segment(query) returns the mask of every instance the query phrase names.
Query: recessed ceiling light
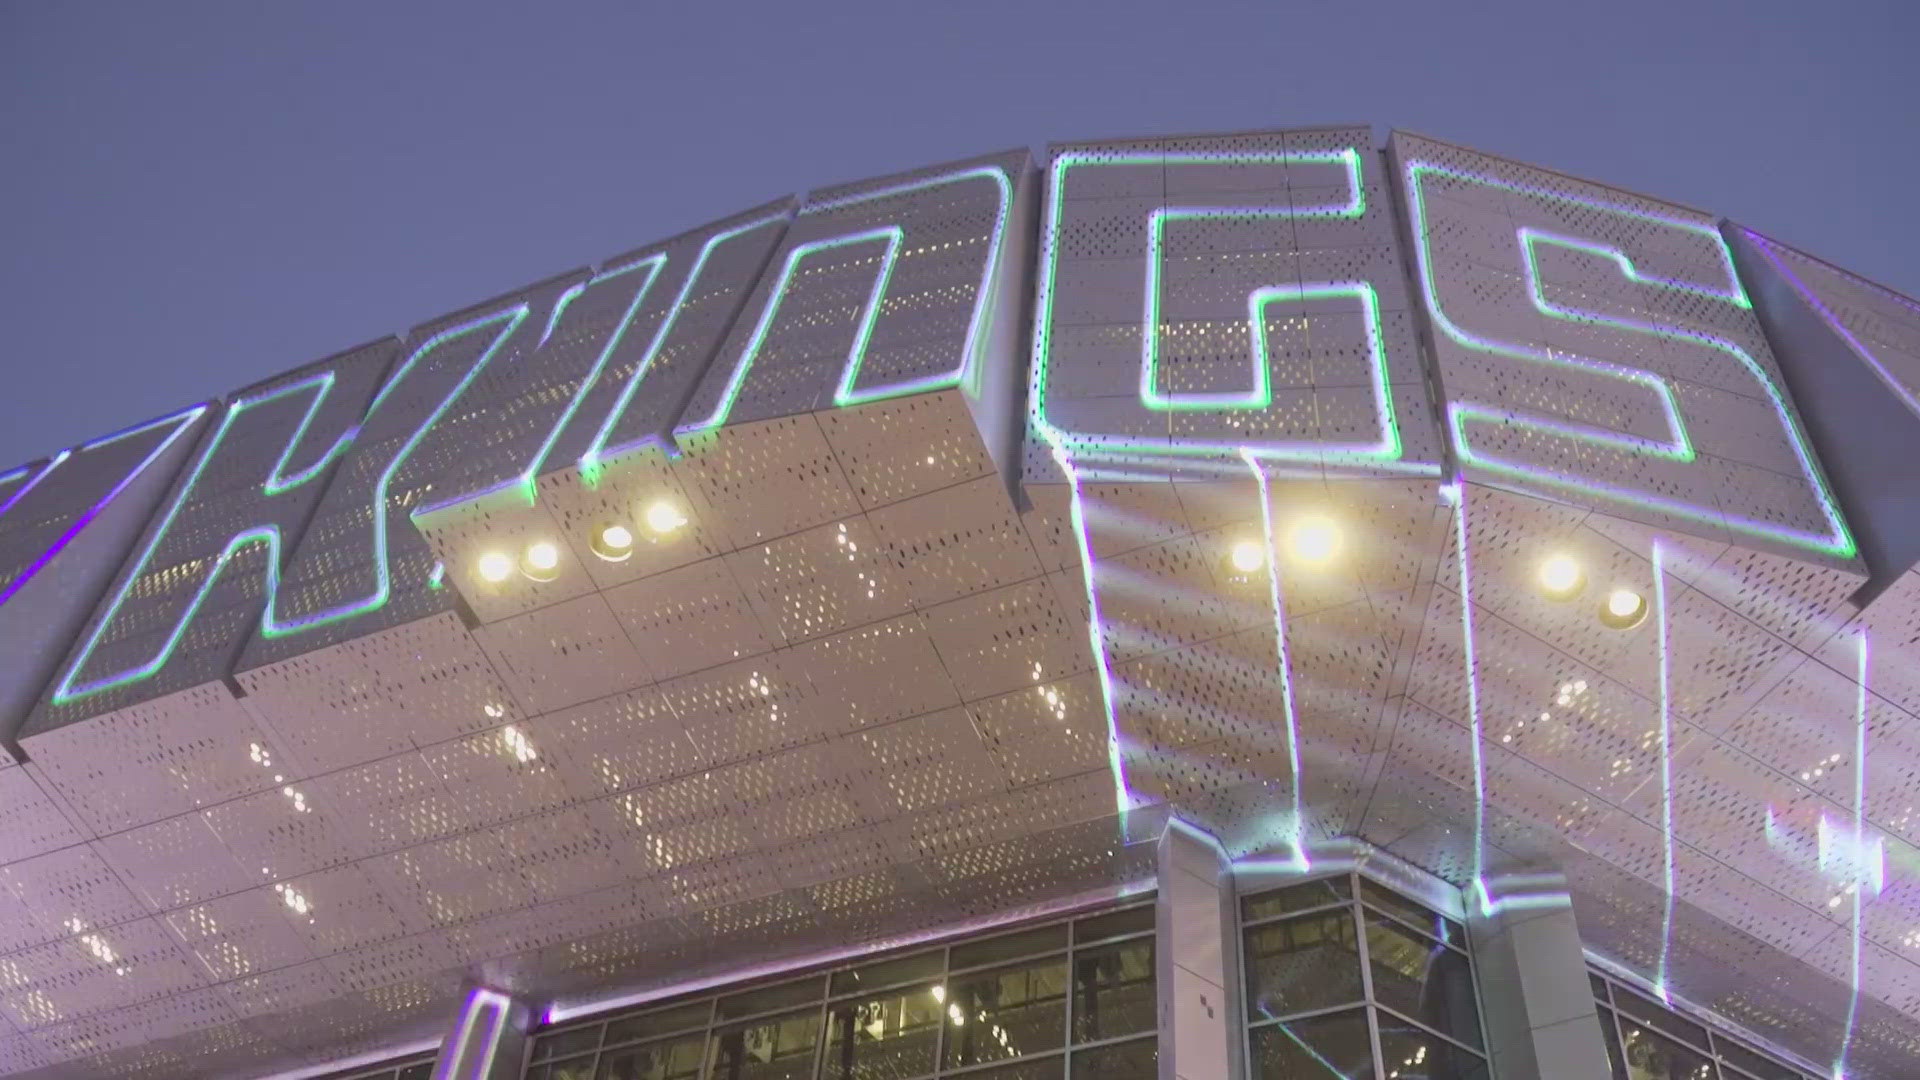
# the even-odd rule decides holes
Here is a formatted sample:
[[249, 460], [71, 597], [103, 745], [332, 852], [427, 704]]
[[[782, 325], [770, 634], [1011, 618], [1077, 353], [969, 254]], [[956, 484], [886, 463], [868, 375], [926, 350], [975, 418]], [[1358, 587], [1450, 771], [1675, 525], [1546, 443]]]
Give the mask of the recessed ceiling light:
[[668, 534], [687, 524], [687, 519], [678, 507], [671, 502], [663, 499], [649, 505], [643, 515], [648, 528], [657, 534]]
[[1643, 595], [1629, 588], [1617, 587], [1610, 591], [1600, 609], [1600, 619], [1604, 625], [1617, 629], [1629, 629], [1643, 621], [1648, 613], [1648, 605]]
[[1250, 539], [1242, 539], [1233, 544], [1229, 553], [1229, 561], [1235, 571], [1242, 574], [1250, 574], [1261, 569], [1266, 564], [1266, 549], [1263, 543]]
[[526, 548], [521, 561], [522, 572], [531, 579], [538, 581], [547, 581], [557, 577], [559, 561], [559, 550], [551, 541], [535, 541]]
[[592, 549], [598, 557], [611, 562], [625, 561], [632, 553], [634, 545], [634, 537], [632, 531], [624, 525], [614, 523], [605, 525], [596, 532], [592, 544]]
[[482, 580], [491, 584], [498, 584], [505, 581], [513, 570], [513, 563], [510, 557], [503, 552], [491, 551], [482, 555], [477, 564], [477, 571]]
[[1566, 554], [1554, 554], [1540, 565], [1538, 572], [1538, 583], [1541, 590], [1548, 598], [1558, 600], [1570, 599], [1581, 592], [1585, 584], [1584, 572], [1578, 561]]

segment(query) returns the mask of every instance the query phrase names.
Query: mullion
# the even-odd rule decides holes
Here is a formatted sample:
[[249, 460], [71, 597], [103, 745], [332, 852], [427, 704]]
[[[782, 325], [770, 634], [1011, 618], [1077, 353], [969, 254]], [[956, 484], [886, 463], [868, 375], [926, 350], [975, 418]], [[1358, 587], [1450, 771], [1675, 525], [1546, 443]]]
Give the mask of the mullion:
[[[934, 1071], [933, 1075], [940, 1075], [945, 1059], [947, 1024], [947, 1014], [943, 1011], [940, 1016], [938, 1029], [935, 1040]], [[943, 989], [943, 1000], [938, 1004], [947, 1005], [945, 997], [951, 984], [951, 957], [952, 947], [950, 942], [941, 947], [942, 963], [942, 978], [939, 984]]]
[[[1067, 927], [1068, 941], [1065, 946], [991, 961], [956, 970], [952, 966], [953, 945], [992, 939], [999, 934], [957, 935], [939, 944], [941, 974], [931, 976], [939, 985], [948, 986], [955, 977], [1063, 958], [1066, 966], [1064, 1026], [1059, 1047], [996, 1062], [985, 1062], [949, 1070], [944, 1066], [948, 1025], [943, 1013], [935, 1038], [934, 1071], [925, 1076], [965, 1075], [1015, 1061], [1039, 1059], [1057, 1055], [1070, 1065], [1070, 1048], [1096, 1049], [1118, 1043], [1158, 1037], [1152, 1029], [1075, 1044], [1072, 1027], [1075, 1005], [1074, 959], [1083, 951], [1095, 951], [1157, 938], [1154, 931], [1133, 932], [1082, 944], [1073, 940], [1073, 925], [1081, 919], [1109, 915], [1109, 910], [1096, 910], [1022, 928], [1030, 931], [1056, 925]], [[717, 1063], [720, 1030], [751, 1027], [758, 1021], [790, 1014], [803, 1003], [722, 1020], [718, 1014], [718, 1001], [744, 989], [730, 989], [670, 1005], [660, 1002], [559, 1031], [598, 1030], [591, 1064], [596, 1075], [607, 1052], [699, 1034], [705, 1046], [701, 1060], [701, 1075], [711, 1074]], [[830, 993], [832, 967], [816, 973], [822, 989], [816, 1000], [818, 1012], [812, 1074], [817, 1080], [824, 1075], [833, 1005], [853, 999], [871, 997], [926, 981], [928, 977], [836, 995]], [[613, 1023], [668, 1008], [704, 1003], [707, 1018], [704, 1024], [608, 1043], [608, 1031]], [[531, 1059], [536, 1041], [561, 1032], [543, 1031], [528, 1041], [527, 1060], [522, 1061], [522, 1073], [537, 1063]], [[538, 1063], [550, 1063], [560, 1059], [550, 1054]], [[1133, 905], [1111, 910], [1130, 910]], [[1155, 978], [1156, 999], [1160, 991]]]
[[1246, 1025], [1250, 1030], [1317, 1018], [1337, 1013], [1348, 1012], [1365, 1006], [1370, 1003], [1362, 999], [1274, 1017], [1264, 1017], [1256, 1021], [1251, 1021]]
[[1313, 914], [1324, 913], [1352, 905], [1355, 901], [1343, 899], [1309, 908], [1286, 912], [1271, 916], [1265, 916], [1251, 920], [1242, 920], [1241, 925], [1243, 929], [1250, 929], [1278, 922]]
[[1077, 979], [1077, 963], [1080, 953], [1074, 946], [1070, 927], [1065, 976], [1065, 1000], [1063, 1012], [1063, 1058], [1062, 1073], [1070, 1076], [1071, 1066], [1071, 1055], [1068, 1049], [1073, 1045]]
[[1449, 949], [1464, 956], [1470, 955], [1468, 949], [1436, 937], [1430, 928], [1421, 928], [1392, 913], [1362, 902], [1362, 907], [1366, 913], [1393, 923], [1414, 933], [1425, 939]]
[[1369, 946], [1366, 933], [1365, 910], [1360, 900], [1359, 875], [1354, 871], [1350, 885], [1352, 895], [1350, 917], [1355, 921], [1356, 949], [1360, 963], [1362, 996], [1369, 1007], [1366, 1012], [1374, 1068], [1377, 1074], [1384, 1071], [1384, 1059], [1377, 1016]]
[[1487, 1053], [1483, 1050], [1475, 1048], [1441, 1032], [1422, 1022], [1411, 1018], [1400, 1012], [1379, 1002], [1370, 1002], [1374, 1007], [1391, 1016], [1407, 1023], [1420, 1031], [1442, 1039], [1447, 1042], [1478, 1057], [1485, 1058]]

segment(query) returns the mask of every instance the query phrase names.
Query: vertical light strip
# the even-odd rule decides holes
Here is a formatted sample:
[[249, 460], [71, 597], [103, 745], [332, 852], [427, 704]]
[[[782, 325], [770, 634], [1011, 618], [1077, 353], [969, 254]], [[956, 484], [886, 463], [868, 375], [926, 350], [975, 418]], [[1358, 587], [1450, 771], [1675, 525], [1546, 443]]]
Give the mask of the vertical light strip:
[[[463, 1009], [456, 1035], [447, 1055], [435, 1071], [435, 1080], [485, 1080], [491, 1071], [506, 1027], [511, 1005], [510, 997], [496, 991], [475, 987]], [[482, 1012], [489, 1013], [480, 1048], [473, 1048], [475, 1032]]]
[[1473, 881], [1483, 912], [1490, 914], [1493, 908], [1484, 879], [1485, 855], [1485, 811], [1486, 799], [1485, 770], [1482, 743], [1482, 721], [1475, 639], [1472, 621], [1472, 595], [1467, 516], [1467, 483], [1457, 473], [1452, 484], [1441, 489], [1443, 496], [1450, 490], [1456, 507], [1455, 513], [1464, 660], [1466, 670], [1475, 802], [1474, 819]]
[[1669, 634], [1670, 619], [1664, 572], [1664, 551], [1657, 537], [1651, 543], [1651, 562], [1657, 611], [1657, 645], [1659, 665], [1659, 714], [1664, 890], [1665, 895], [1660, 952], [1655, 989], [1664, 1002], [1669, 999], [1668, 977], [1675, 903], [1675, 842], [1671, 785], [1671, 716]]
[[1068, 480], [1072, 526], [1079, 549], [1088, 601], [1090, 645], [1100, 680], [1103, 703], [1107, 721], [1109, 765], [1115, 788], [1116, 807], [1123, 834], [1133, 800], [1126, 779], [1118, 725], [1112, 675], [1104, 645], [1104, 636], [1095, 581], [1095, 564], [1083, 508], [1080, 481], [1067, 450], [1055, 443], [1052, 454]]
[[[170, 421], [177, 421], [173, 429], [128, 473], [74, 522], [43, 552], [12, 581], [0, 587], [0, 605], [4, 605], [94, 521], [206, 412], [209, 406], [203, 404], [81, 445], [79, 449], [82, 453], [145, 433]], [[63, 450], [0, 507], [0, 514], [5, 514], [59, 466], [71, 457], [72, 450]]]
[[1269, 478], [1251, 450], [1242, 450], [1241, 455], [1252, 472], [1257, 485], [1265, 546], [1269, 597], [1272, 607], [1276, 654], [1283, 698], [1283, 710], [1292, 783], [1292, 816], [1291, 820], [1294, 870], [1304, 873], [1311, 869], [1305, 838], [1302, 768], [1299, 746], [1297, 719], [1289, 658], [1283, 593], [1279, 582], [1278, 551], [1272, 515]]
[[1869, 865], [1869, 852], [1864, 840], [1864, 798], [1867, 768], [1869, 631], [1863, 626], [1857, 633], [1858, 653], [1855, 746], [1854, 809], [1854, 869], [1850, 972], [1850, 1000], [1841, 1048], [1834, 1065], [1834, 1080], [1844, 1080], [1846, 1062], [1856, 1026], [1861, 990], [1862, 918], [1863, 895], [1873, 870]]

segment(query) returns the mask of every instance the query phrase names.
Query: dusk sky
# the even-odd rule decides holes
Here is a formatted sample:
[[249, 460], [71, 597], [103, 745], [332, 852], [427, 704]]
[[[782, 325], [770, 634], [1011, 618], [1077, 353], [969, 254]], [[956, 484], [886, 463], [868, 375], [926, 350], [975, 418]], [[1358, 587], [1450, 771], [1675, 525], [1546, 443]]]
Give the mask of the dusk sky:
[[1016, 146], [1063, 140], [1359, 122], [1416, 131], [1721, 213], [1910, 294], [1920, 294], [1920, 4], [1910, 0], [1606, 0], [1602, 2], [1072, 2], [1008, 0], [775, 3], [247, 3], [0, 0], [0, 309], [6, 316], [0, 414], [1, 469], [790, 192]]

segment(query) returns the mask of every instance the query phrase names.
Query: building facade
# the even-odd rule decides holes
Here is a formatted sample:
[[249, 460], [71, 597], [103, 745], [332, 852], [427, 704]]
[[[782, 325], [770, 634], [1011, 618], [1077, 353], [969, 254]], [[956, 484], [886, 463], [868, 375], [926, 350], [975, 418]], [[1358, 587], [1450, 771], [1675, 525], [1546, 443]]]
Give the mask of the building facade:
[[1352, 127], [1073, 143], [993, 154], [776, 200], [0, 474], [0, 807], [0, 1068], [13, 1075], [646, 1078], [1783, 1077], [1920, 1075], [1920, 477], [1920, 304], [1708, 212], [1411, 134]]

